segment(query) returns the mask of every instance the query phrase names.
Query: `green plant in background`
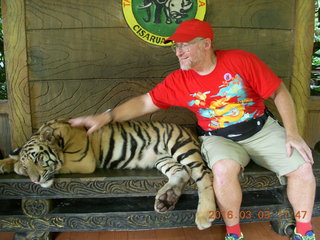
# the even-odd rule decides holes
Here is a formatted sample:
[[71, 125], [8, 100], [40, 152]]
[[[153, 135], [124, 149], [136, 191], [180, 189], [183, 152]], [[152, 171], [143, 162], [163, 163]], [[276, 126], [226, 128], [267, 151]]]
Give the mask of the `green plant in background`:
[[314, 33], [314, 44], [312, 60], [312, 69], [310, 85], [311, 95], [313, 95], [320, 96], [320, 0], [315, 0], [315, 12]]
[[2, 27], [2, 23], [1, 6], [0, 9], [0, 100], [7, 99], [7, 90], [6, 79], [5, 64], [4, 51], [3, 34]]

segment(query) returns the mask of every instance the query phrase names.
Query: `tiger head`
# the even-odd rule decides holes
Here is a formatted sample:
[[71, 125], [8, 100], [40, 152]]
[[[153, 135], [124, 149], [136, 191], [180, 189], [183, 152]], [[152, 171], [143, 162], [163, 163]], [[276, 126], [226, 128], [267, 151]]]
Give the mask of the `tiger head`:
[[54, 174], [57, 173], [62, 166], [63, 160], [63, 154], [61, 154], [61, 148], [53, 134], [54, 129], [47, 126], [40, 128], [38, 132], [34, 135], [19, 149], [11, 154], [10, 153], [10, 157], [18, 161], [17, 162], [14, 167], [14, 171], [18, 174], [28, 176], [31, 180], [33, 182], [40, 185], [45, 188], [49, 187], [53, 184], [54, 178]]

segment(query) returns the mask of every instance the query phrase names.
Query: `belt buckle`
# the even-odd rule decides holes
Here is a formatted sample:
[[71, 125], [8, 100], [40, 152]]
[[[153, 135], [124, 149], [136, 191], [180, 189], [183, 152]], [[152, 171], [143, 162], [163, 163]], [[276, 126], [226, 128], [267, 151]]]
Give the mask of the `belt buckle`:
[[214, 136], [215, 134], [214, 135], [213, 131], [207, 131], [206, 134], [208, 136]]

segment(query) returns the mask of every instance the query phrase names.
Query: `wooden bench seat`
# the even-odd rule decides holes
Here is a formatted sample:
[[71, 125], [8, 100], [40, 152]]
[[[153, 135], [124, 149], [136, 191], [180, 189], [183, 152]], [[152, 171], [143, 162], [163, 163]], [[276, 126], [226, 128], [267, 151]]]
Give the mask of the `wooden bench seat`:
[[[6, 231], [17, 232], [16, 239], [50, 239], [50, 232], [73, 231], [136, 230], [168, 228], [191, 227], [195, 226], [194, 219], [198, 200], [196, 186], [192, 181], [187, 186], [176, 207], [173, 211], [163, 214], [156, 213], [153, 208], [154, 200], [157, 191], [166, 181], [166, 177], [155, 169], [145, 170], [99, 170], [92, 174], [79, 174], [57, 175], [53, 187], [46, 189], [30, 182], [28, 178], [14, 174], [0, 175], [0, 231]], [[280, 184], [275, 174], [250, 162], [246, 168], [243, 175], [240, 179], [243, 190], [243, 201], [240, 214], [241, 222], [271, 221], [275, 231], [281, 234], [291, 234], [294, 225], [293, 214], [286, 196], [285, 187]], [[314, 170], [317, 180], [317, 193], [313, 216], [320, 216], [320, 155], [314, 152], [315, 161]], [[218, 209], [217, 212], [211, 213], [212, 217], [217, 217], [213, 224], [224, 224]], [[232, 217], [232, 213], [228, 214]]]

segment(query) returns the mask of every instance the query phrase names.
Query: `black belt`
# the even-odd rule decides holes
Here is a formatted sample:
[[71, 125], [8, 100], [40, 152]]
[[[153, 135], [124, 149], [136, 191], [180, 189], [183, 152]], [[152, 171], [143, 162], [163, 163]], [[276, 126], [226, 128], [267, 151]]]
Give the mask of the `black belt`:
[[221, 136], [230, 139], [234, 141], [240, 141], [248, 138], [252, 136], [256, 133], [260, 131], [263, 127], [269, 115], [265, 112], [264, 114], [258, 117], [250, 119], [250, 120], [235, 124], [229, 126], [224, 128], [208, 131], [203, 130], [199, 125], [197, 128], [198, 136]]

